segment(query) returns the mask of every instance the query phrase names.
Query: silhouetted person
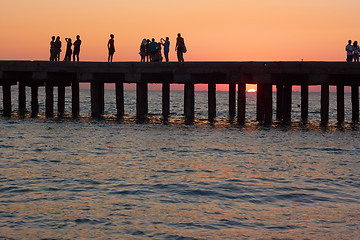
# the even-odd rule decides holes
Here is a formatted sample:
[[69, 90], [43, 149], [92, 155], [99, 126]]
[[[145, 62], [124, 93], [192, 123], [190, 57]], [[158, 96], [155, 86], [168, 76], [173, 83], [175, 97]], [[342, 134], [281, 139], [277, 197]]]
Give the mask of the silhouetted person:
[[60, 56], [62, 44], [60, 40], [60, 37], [58, 36], [57, 35], [56, 40], [54, 43], [54, 48], [55, 56], [54, 60], [56, 61], [60, 61]]
[[167, 63], [168, 61], [169, 63], [169, 49], [170, 45], [169, 36], [168, 38], [167, 36], [165, 41], [162, 37], [161, 39], [161, 43], [164, 47], [164, 55]]
[[55, 59], [54, 42], [55, 44], [55, 36], [52, 36], [52, 39], [50, 43], [50, 61], [54, 61]]
[[359, 49], [358, 42], [356, 41], [354, 41], [353, 46], [353, 56], [354, 62], [359, 62]]
[[151, 40], [147, 39], [146, 46], [146, 61], [149, 62], [150, 52], [150, 46], [149, 48], [150, 41]]
[[81, 43], [80, 36], [78, 35], [77, 34], [75, 42], [73, 43], [74, 47], [73, 56], [73, 61], [75, 61], [75, 56], [77, 59], [78, 62], [79, 60], [80, 47]]
[[109, 54], [108, 57], [108, 62], [112, 62], [113, 60], [113, 54], [115, 53], [114, 40], [114, 35], [112, 34], [111, 33], [110, 38], [107, 45]]
[[72, 42], [71, 38], [65, 38], [66, 43], [67, 41], [67, 46], [65, 56], [64, 61], [71, 61], [72, 49]]
[[156, 43], [154, 38], [152, 38], [152, 40], [149, 44], [150, 54], [150, 61], [153, 61], [153, 59], [157, 51], [158, 45], [157, 41]]
[[140, 53], [139, 53], [141, 57], [141, 62], [145, 62], [145, 58], [147, 53], [146, 54], [147, 50], [146, 48], [148, 47], [146, 46], [147, 40], [145, 39], [143, 39], [140, 46]]
[[175, 51], [177, 51], [178, 62], [184, 62], [183, 53], [187, 52], [186, 51], [186, 47], [184, 41], [184, 39], [182, 38], [180, 33], [178, 33], [177, 41], [176, 44]]
[[351, 45], [352, 41], [350, 39], [348, 42], [348, 45], [346, 45], [347, 59], [346, 61], [348, 62], [352, 62], [353, 56], [353, 46]]

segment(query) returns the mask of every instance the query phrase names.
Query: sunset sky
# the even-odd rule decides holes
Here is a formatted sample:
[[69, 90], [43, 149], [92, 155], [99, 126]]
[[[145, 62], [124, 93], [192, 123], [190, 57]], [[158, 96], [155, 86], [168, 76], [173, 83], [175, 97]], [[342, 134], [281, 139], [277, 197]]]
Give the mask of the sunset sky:
[[359, 22], [357, 17], [360, 6], [359, 0], [252, 0], [183, 0], [179, 1], [169, 0], [146, 1], [142, 0], [77, 0], [73, 1], [25, 0], [1, 0], [0, 60], [49, 60], [49, 44], [52, 35], [59, 35], [64, 44], [64, 38], [70, 36], [73, 40], [78, 33], [82, 41], [80, 60], [87, 61], [107, 61], [106, 45], [111, 33], [115, 34], [115, 49], [114, 61], [139, 61], [139, 45], [143, 38], [154, 38], [158, 40], [162, 37], [170, 36], [170, 61], [176, 61], [175, 46], [176, 33], [180, 32], [184, 38], [188, 51], [185, 55], [185, 61], [334, 61], [345, 61], [345, 47], [348, 39], [360, 40]]

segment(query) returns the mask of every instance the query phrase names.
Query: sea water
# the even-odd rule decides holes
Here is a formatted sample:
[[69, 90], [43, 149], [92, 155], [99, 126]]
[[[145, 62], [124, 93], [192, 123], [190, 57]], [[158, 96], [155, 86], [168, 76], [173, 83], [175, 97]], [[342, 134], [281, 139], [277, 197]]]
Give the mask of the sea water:
[[[350, 97], [346, 93], [346, 123], [344, 128], [336, 128], [336, 94], [330, 93], [330, 127], [324, 130], [318, 127], [320, 94], [310, 93], [309, 126], [296, 123], [300, 116], [300, 93], [293, 93], [293, 126], [284, 128], [275, 124], [269, 128], [259, 127], [255, 121], [255, 94], [247, 94], [247, 123], [245, 127], [240, 127], [228, 120], [228, 93], [217, 92], [217, 121], [213, 124], [207, 123], [207, 92], [196, 92], [196, 122], [191, 126], [183, 124], [183, 92], [171, 91], [171, 114], [169, 123], [163, 124], [161, 120], [161, 92], [149, 91], [149, 124], [137, 124], [133, 121], [136, 111], [135, 91], [125, 91], [125, 119], [121, 122], [114, 120], [116, 111], [114, 90], [106, 90], [105, 120], [93, 120], [89, 118], [90, 110], [89, 90], [81, 90], [81, 118], [76, 120], [66, 117], [62, 119], [44, 119], [44, 93], [39, 92], [40, 114], [38, 119], [20, 119], [15, 115], [10, 119], [0, 118], [0, 239], [359, 239], [360, 233], [360, 133], [357, 126], [350, 125], [351, 116]], [[71, 93], [67, 92], [66, 111], [71, 113]], [[13, 95], [13, 110], [17, 109], [15, 89]]]

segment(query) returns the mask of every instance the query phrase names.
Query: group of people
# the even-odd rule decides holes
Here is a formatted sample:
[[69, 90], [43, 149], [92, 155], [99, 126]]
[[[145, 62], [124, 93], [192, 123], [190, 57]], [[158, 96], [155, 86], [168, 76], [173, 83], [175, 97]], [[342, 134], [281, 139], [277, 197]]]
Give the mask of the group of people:
[[[148, 39], [143, 39], [140, 45], [140, 51], [139, 53], [141, 57], [141, 62], [162, 62], [163, 59], [161, 51], [163, 45], [164, 58], [165, 57], [166, 62], [169, 62], [169, 56], [170, 44], [169, 37], [159, 39], [161, 40], [157, 43], [153, 37], [151, 41]], [[183, 38], [182, 38], [180, 33], [178, 33], [175, 50], [177, 53], [178, 61], [180, 62], [184, 62], [183, 53], [186, 53], [186, 48], [185, 43]]]
[[348, 44], [345, 49], [347, 53], [347, 57], [346, 61], [348, 62], [352, 62], [354, 59], [354, 62], [359, 62], [359, 46], [357, 41], [354, 41], [353, 46], [351, 39], [350, 41], [349, 39]]
[[[140, 46], [140, 50], [141, 62], [162, 62], [163, 59], [161, 51], [163, 45], [165, 61], [169, 63], [169, 56], [170, 44], [169, 37], [164, 38], [160, 38], [160, 42], [156, 42], [153, 37], [151, 42], [149, 39], [143, 39]], [[73, 44], [71, 38], [65, 38], [66, 44], [66, 51], [64, 61], [71, 61], [71, 56], [73, 56], [73, 61], [79, 61], [79, 57], [81, 42], [79, 34], [77, 35], [74, 43]], [[60, 61], [60, 56], [62, 44], [59, 37], [52, 36], [52, 39], [50, 43], [50, 61]], [[183, 52], [184, 53], [188, 52], [187, 51], [184, 40], [178, 32], [175, 49], [177, 53], [177, 57], [179, 62], [184, 62]], [[108, 62], [112, 62], [115, 51], [114, 40], [114, 34], [111, 34], [107, 45], [108, 51]], [[72, 46], [74, 46], [74, 50], [72, 50]]]
[[[76, 38], [75, 42], [73, 44], [71, 38], [65, 38], [66, 44], [66, 51], [64, 61], [71, 61], [71, 56], [73, 56], [73, 61], [79, 61], [79, 57], [81, 41], [79, 35], [77, 35]], [[56, 40], [54, 35], [53, 37], [52, 35], [52, 39], [50, 43], [50, 61], [60, 61], [60, 55], [61, 51], [62, 43], [59, 36], [56, 37]], [[74, 46], [74, 51], [72, 51], [72, 46]]]

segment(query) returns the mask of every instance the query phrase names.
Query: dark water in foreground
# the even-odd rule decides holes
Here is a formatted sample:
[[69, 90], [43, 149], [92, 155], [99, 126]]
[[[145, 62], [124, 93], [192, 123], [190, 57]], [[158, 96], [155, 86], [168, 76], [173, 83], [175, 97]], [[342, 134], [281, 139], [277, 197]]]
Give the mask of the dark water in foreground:
[[[204, 123], [187, 126], [180, 124], [139, 124], [125, 123], [119, 124], [114, 121], [68, 120], [63, 121], [38, 119], [11, 120], [2, 118], [0, 122], [0, 239], [358, 239], [360, 234], [360, 146], [358, 130], [329, 130], [292, 128], [285, 130], [281, 128], [259, 129], [250, 125], [240, 129], [230, 124], [212, 127]], [[200, 106], [198, 110], [200, 114], [207, 111]]]

